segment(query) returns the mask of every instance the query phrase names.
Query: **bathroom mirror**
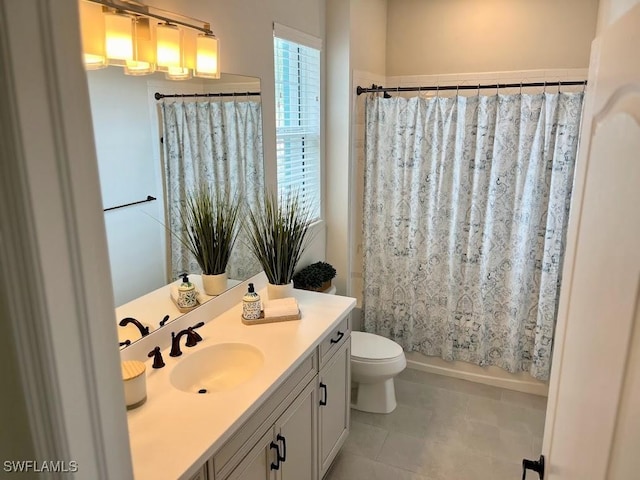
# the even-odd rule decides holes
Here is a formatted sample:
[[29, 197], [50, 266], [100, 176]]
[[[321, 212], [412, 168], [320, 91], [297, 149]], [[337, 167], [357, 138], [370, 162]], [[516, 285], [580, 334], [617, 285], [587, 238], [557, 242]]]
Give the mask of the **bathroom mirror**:
[[[142, 76], [126, 76], [118, 66], [87, 72], [95, 139], [116, 309], [116, 322], [131, 316], [152, 331], [182, 315], [186, 310], [178, 308], [174, 300], [180, 280], [175, 269], [184, 268], [197, 288], [203, 293], [198, 266], [192, 262], [187, 267], [179, 267], [171, 256], [171, 242], [176, 240], [175, 229], [176, 203], [175, 196], [167, 195], [167, 189], [179, 192], [184, 197], [208, 168], [191, 168], [190, 158], [211, 157], [208, 161], [229, 164], [240, 161], [254, 166], [255, 188], [263, 188], [262, 131], [259, 78], [223, 73], [218, 80], [194, 79], [178, 81], [167, 80], [164, 73]], [[211, 131], [203, 130], [201, 126], [186, 126], [188, 113], [184, 113], [185, 121], [176, 125], [163, 121], [162, 106], [164, 102], [200, 103], [217, 102], [232, 113], [226, 117], [238, 118], [238, 126], [218, 125], [218, 117], [212, 119]], [[258, 263], [246, 255], [231, 256], [228, 269], [229, 274], [228, 289], [262, 270]], [[166, 128], [179, 131], [172, 138], [181, 142], [207, 136], [211, 144], [204, 153], [192, 145], [184, 150], [167, 152], [167, 144], [163, 142]], [[216, 177], [218, 184], [237, 194], [245, 192], [245, 175], [232, 174], [225, 173]], [[120, 341], [136, 341], [142, 335], [135, 324], [118, 327]], [[241, 104], [254, 110], [249, 121], [239, 115], [231, 104]], [[190, 171], [189, 175], [175, 176], [175, 162]], [[236, 144], [231, 149], [225, 135], [232, 127]], [[200, 295], [200, 302], [208, 301], [212, 296]], [[156, 100], [156, 93], [169, 96]], [[172, 206], [168, 206], [166, 198], [172, 198]], [[172, 165], [168, 159], [174, 156]]]

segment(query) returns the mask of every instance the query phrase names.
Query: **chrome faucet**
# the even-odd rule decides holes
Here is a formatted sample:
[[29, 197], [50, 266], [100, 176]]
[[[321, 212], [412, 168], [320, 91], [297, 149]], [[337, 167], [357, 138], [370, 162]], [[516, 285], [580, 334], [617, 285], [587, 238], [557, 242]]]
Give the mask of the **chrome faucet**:
[[138, 320], [132, 317], [126, 317], [119, 322], [119, 325], [123, 327], [129, 324], [129, 323], [133, 323], [139, 330], [141, 334], [142, 337], [148, 336], [150, 332], [149, 327], [147, 327], [143, 326]]

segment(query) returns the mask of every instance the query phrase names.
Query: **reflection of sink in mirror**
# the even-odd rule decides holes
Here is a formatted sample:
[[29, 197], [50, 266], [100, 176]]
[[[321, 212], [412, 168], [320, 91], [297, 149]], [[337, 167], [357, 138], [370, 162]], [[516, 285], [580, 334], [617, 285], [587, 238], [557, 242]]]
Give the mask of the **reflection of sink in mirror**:
[[[162, 73], [146, 76], [126, 76], [118, 66], [87, 72], [97, 156], [104, 209], [144, 200], [149, 195], [158, 199], [104, 212], [115, 304], [122, 306], [177, 279], [177, 275], [172, 273], [170, 248], [172, 236], [168, 234], [167, 200], [173, 205], [182, 200], [170, 197], [178, 191], [188, 190], [201, 180], [203, 170], [209, 172], [215, 167], [206, 169], [190, 164], [188, 157], [184, 156], [185, 169], [171, 186], [167, 185], [168, 142], [161, 143], [161, 138], [167, 139], [161, 106], [163, 102], [226, 102], [254, 102], [255, 127], [251, 138], [243, 138], [229, 151], [226, 146], [211, 143], [207, 155], [197, 156], [209, 158], [213, 162], [222, 157], [229, 161], [245, 156], [241, 161], [253, 163], [253, 184], [262, 187], [264, 181], [262, 159], [262, 129], [260, 95], [248, 96], [246, 92], [260, 92], [260, 78], [223, 74], [219, 80], [192, 79], [178, 82], [166, 80]], [[248, 265], [244, 259], [253, 259], [239, 251], [230, 258], [228, 271], [230, 280], [229, 288], [261, 271], [258, 263]], [[223, 175], [217, 183], [208, 179], [212, 183], [243, 195], [247, 200], [251, 200], [247, 186], [248, 173], [241, 179]], [[156, 92], [167, 94], [215, 93], [244, 92], [236, 97], [185, 98], [157, 100], [153, 97]], [[157, 327], [164, 314], [158, 318], [138, 319], [152, 324], [152, 330]], [[200, 273], [199, 268], [184, 268], [179, 273], [189, 272]], [[239, 240], [236, 244], [238, 251], [244, 243]], [[173, 193], [165, 197], [168, 187]]]
[[239, 386], [250, 380], [258, 373], [264, 362], [264, 357], [261, 351], [251, 345], [240, 343], [224, 343], [205, 347], [183, 359], [179, 362], [171, 373], [170, 380], [173, 386], [180, 390], [191, 393], [212, 393], [230, 390]]

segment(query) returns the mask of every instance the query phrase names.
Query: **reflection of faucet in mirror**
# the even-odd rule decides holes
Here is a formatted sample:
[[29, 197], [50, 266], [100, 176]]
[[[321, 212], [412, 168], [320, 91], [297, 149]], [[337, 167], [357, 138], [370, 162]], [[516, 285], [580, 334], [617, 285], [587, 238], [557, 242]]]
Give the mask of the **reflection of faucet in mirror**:
[[[202, 181], [238, 194], [243, 201], [252, 202], [261, 196], [264, 180], [262, 141], [262, 120], [259, 78], [224, 74], [217, 80], [192, 79], [180, 82], [166, 81], [162, 73], [146, 76], [126, 76], [116, 67], [87, 72], [102, 196], [105, 207], [130, 203], [150, 195], [158, 200], [104, 212], [115, 302], [118, 307], [116, 321], [124, 317], [134, 317], [153, 328], [160, 328], [180, 316], [184, 312], [175, 311], [167, 291], [159, 292], [157, 299], [169, 298], [169, 308], [148, 308], [152, 304], [134, 305], [128, 304], [175, 281], [177, 273], [189, 272], [191, 281], [200, 279], [200, 268], [188, 266], [172, 267], [176, 236], [168, 233], [178, 231], [171, 226], [170, 212], [178, 212], [182, 201], [178, 191], [187, 192]], [[192, 145], [183, 144], [186, 140], [176, 137], [174, 129], [180, 124], [180, 116], [173, 119], [163, 117], [163, 108], [167, 111], [190, 111], [215, 113], [215, 120], [208, 133], [193, 136], [193, 152], [183, 157], [182, 169], [173, 170], [174, 176], [167, 178], [166, 172], [176, 157], [191, 150]], [[253, 257], [242, 252], [243, 240], [239, 239], [229, 261], [229, 289], [262, 270]], [[225, 124], [227, 138], [220, 135], [218, 120], [229, 121], [238, 112], [242, 113], [242, 129]], [[185, 95], [179, 98], [153, 99], [154, 92]], [[222, 163], [235, 171], [219, 170], [215, 165]], [[216, 94], [207, 98], [196, 97], [192, 94]], [[168, 313], [170, 317], [157, 324], [159, 318]], [[153, 297], [145, 300], [160, 304]], [[210, 164], [197, 163], [207, 158]], [[233, 93], [228, 98], [219, 93]]]
[[135, 325], [139, 330], [141, 334], [142, 337], [149, 335], [150, 331], [150, 330], [148, 326], [144, 326], [136, 319], [132, 317], [126, 317], [119, 322], [120, 327], [124, 327], [131, 323]]

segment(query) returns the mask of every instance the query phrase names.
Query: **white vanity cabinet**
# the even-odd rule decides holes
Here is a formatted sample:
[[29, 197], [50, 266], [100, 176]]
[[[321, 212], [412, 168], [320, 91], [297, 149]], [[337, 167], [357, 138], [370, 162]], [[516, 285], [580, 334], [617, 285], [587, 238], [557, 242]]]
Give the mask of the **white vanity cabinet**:
[[316, 407], [317, 401], [317, 391], [312, 381], [292, 404], [285, 411], [273, 427], [269, 429], [226, 479], [231, 480], [317, 480], [317, 457], [316, 453], [317, 423]]
[[319, 439], [320, 479], [325, 474], [344, 442], [349, 432], [350, 410], [350, 336], [346, 336], [341, 346], [321, 369], [319, 375]]
[[193, 475], [189, 480], [207, 480], [207, 473], [208, 469], [206, 463], [203, 467], [198, 470], [198, 472]]
[[[302, 313], [301, 320], [249, 326], [242, 323], [242, 290], [236, 297], [232, 291], [175, 320], [169, 330], [180, 331], [202, 321], [204, 325], [198, 331], [204, 340], [192, 349], [183, 348], [183, 356], [175, 358], [168, 355], [171, 344], [170, 331], [163, 329], [142, 339], [121, 353], [122, 360], [138, 360], [150, 362], [146, 354], [157, 346], [161, 346], [166, 366], [159, 369], [147, 368], [147, 402], [141, 407], [127, 412], [134, 478], [138, 480], [154, 480], [160, 478], [187, 480], [322, 480], [349, 433], [350, 381], [350, 313], [356, 303], [354, 298], [297, 290], [295, 295]], [[262, 353], [262, 363], [252, 376], [233, 388], [201, 396], [178, 387], [177, 380], [185, 379], [185, 361], [196, 366], [195, 377], [203, 378], [210, 373], [229, 371], [225, 362], [202, 361], [200, 351], [228, 343], [250, 346]], [[266, 286], [266, 276], [262, 273], [250, 281], [260, 290]], [[244, 360], [236, 358], [237, 366]]]
[[308, 356], [264, 403], [219, 450], [208, 463], [208, 480], [321, 480], [349, 433], [350, 381], [350, 320], [348, 316], [323, 339], [313, 353]]

